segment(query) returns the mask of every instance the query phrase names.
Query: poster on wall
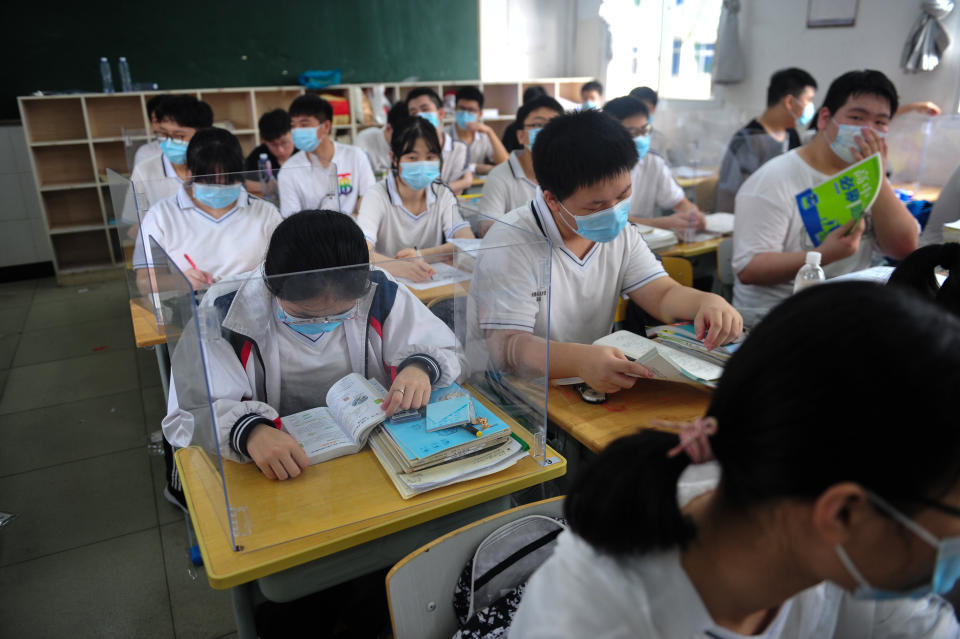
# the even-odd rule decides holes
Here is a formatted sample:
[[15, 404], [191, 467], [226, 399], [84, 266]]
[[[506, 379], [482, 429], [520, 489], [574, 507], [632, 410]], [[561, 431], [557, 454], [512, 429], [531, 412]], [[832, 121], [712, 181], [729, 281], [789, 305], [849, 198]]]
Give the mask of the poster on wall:
[[808, 7], [807, 28], [831, 27], [851, 27], [855, 25], [858, 5], [858, 0], [808, 0]]

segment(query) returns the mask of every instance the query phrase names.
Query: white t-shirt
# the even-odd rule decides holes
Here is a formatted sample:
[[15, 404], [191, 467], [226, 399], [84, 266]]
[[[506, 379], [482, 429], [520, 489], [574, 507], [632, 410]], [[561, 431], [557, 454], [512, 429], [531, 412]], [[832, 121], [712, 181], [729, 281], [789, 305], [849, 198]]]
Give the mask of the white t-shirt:
[[363, 150], [354, 146], [334, 142], [334, 154], [330, 164], [324, 168], [315, 156], [304, 151], [297, 152], [283, 165], [283, 169], [278, 175], [280, 210], [283, 216], [287, 217], [303, 210], [316, 209], [338, 210], [351, 215], [355, 210], [358, 198], [363, 196], [376, 183], [369, 158]]
[[354, 141], [354, 145], [366, 152], [371, 164], [372, 170], [376, 173], [389, 170], [391, 167], [390, 152], [391, 150], [384, 136], [383, 128], [375, 127], [371, 127], [363, 130], [358, 133]]
[[450, 135], [444, 135], [444, 141], [442, 147], [442, 158], [441, 181], [448, 184], [462, 177], [469, 169], [469, 154], [467, 145]]
[[455, 124], [450, 124], [446, 129], [446, 135], [456, 140], [468, 145], [468, 162], [471, 166], [480, 163], [489, 163], [493, 156], [493, 146], [487, 134], [482, 132], [475, 132], [473, 141], [469, 144], [464, 141], [460, 137]]
[[684, 196], [684, 192], [673, 178], [671, 171], [662, 157], [654, 153], [648, 152], [631, 171], [632, 193], [631, 200], [630, 217], [643, 218], [660, 217], [660, 209], [671, 209], [678, 204]]
[[155, 140], [140, 146], [135, 153], [133, 166], [135, 167], [148, 158], [153, 157], [162, 153], [159, 141]]
[[[567, 249], [539, 188], [533, 202], [512, 211], [490, 229], [483, 239], [482, 248], [511, 245], [506, 248], [480, 252], [475, 270], [471, 293], [484, 291], [485, 299], [477, 299], [479, 327], [483, 330], [516, 330], [547, 336], [547, 316], [549, 308], [549, 338], [557, 341], [588, 344], [609, 333], [612, 326], [619, 297], [667, 275], [634, 226], [629, 224], [609, 243], [596, 243], [582, 260]], [[544, 244], [531, 242], [545, 235], [553, 242], [548, 292], [543, 274]]]
[[529, 203], [536, 196], [537, 184], [526, 177], [519, 158], [523, 150], [513, 150], [506, 162], [502, 163], [493, 168], [487, 176], [482, 189], [482, 196], [479, 203], [479, 209], [481, 214], [497, 219], [502, 218], [506, 213]]
[[305, 336], [280, 321], [276, 316], [277, 301], [274, 301], [274, 319], [279, 347], [279, 361], [283, 363], [280, 378], [280, 398], [278, 410], [281, 417], [324, 405], [327, 392], [332, 385], [352, 371], [344, 326], [340, 325], [332, 331], [314, 336]]
[[[134, 167], [131, 177], [138, 200], [141, 218], [154, 205], [160, 201], [176, 195], [182, 185], [182, 181], [177, 174], [171, 162], [162, 154], [149, 157]], [[136, 220], [125, 220], [131, 222]]]
[[[795, 252], [816, 250], [803, 224], [795, 197], [799, 193], [826, 180], [829, 176], [814, 169], [801, 158], [795, 149], [769, 160], [745, 181], [736, 194], [732, 265], [734, 273], [739, 274], [757, 254], [768, 252]], [[792, 294], [793, 281], [772, 285], [749, 285], [741, 283], [738, 277], [734, 281], [734, 307], [746, 309], [769, 309]], [[828, 278], [870, 267], [874, 243], [872, 215], [869, 210], [865, 214], [866, 226], [857, 254], [822, 267]]]
[[151, 245], [147, 238], [152, 236], [181, 270], [193, 268], [184, 256], [189, 255], [198, 268], [220, 278], [247, 272], [263, 261], [273, 231], [282, 220], [278, 210], [270, 203], [251, 196], [242, 190], [234, 208], [218, 219], [212, 217], [197, 207], [183, 187], [175, 196], [159, 202], [153, 206], [144, 219], [134, 253], [133, 268], [143, 268], [153, 264]]
[[[560, 534], [554, 554], [531, 576], [509, 631], [509, 639], [580, 639], [585, 638], [624, 639], [639, 637], [646, 639], [743, 639], [741, 635], [716, 625], [683, 568], [678, 549], [616, 559], [599, 552], [569, 530]], [[916, 600], [903, 599], [884, 602], [856, 601], [831, 582], [824, 582], [787, 599], [764, 632], [750, 639], [891, 639], [905, 637], [935, 639], [956, 638], [960, 631], [952, 607], [939, 597]], [[695, 493], [679, 500], [682, 505]], [[683, 482], [678, 486], [683, 494]]]
[[379, 253], [391, 257], [404, 248], [429, 248], [440, 245], [453, 238], [456, 232], [469, 226], [460, 213], [456, 198], [448, 186], [434, 182], [426, 188], [426, 211], [416, 216], [404, 207], [392, 171], [384, 180], [378, 183], [362, 201], [357, 221], [365, 236]]

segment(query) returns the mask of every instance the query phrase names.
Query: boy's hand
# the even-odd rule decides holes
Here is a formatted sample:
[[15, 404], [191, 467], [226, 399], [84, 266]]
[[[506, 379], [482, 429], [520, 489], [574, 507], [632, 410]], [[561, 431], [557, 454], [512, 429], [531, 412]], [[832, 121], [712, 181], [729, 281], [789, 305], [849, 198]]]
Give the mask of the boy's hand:
[[436, 274], [436, 270], [426, 262], [420, 259], [416, 259], [403, 262], [397, 262], [390, 265], [390, 272], [397, 276], [406, 278], [414, 282], [423, 282], [428, 280]]
[[705, 294], [694, 319], [694, 326], [697, 338], [704, 341], [704, 346], [709, 350], [733, 341], [742, 335], [743, 328], [743, 320], [739, 312], [735, 309], [720, 296], [713, 294]]
[[183, 271], [184, 276], [187, 278], [194, 290], [200, 290], [205, 289], [215, 281], [213, 276], [209, 273], [201, 270], [191, 268]]
[[638, 377], [649, 378], [654, 375], [642, 365], [631, 361], [617, 348], [608, 346], [590, 345], [584, 351], [584, 355], [577, 369], [577, 376], [595, 390], [608, 393], [613, 393], [623, 389], [633, 387]]
[[831, 231], [817, 249], [822, 255], [822, 264], [826, 265], [849, 257], [857, 253], [862, 235], [865, 229], [865, 221], [862, 214], [858, 219], [853, 220]]
[[419, 365], [414, 363], [407, 366], [397, 375], [392, 384], [382, 408], [388, 417], [398, 410], [418, 409], [430, 403], [431, 385], [429, 376]]
[[309, 461], [303, 449], [297, 441], [289, 434], [265, 424], [258, 424], [247, 439], [247, 450], [250, 457], [267, 478], [283, 480], [299, 476], [303, 470], [309, 465]]
[[395, 255], [395, 259], [403, 259], [414, 258], [418, 257], [417, 249], [411, 248], [405, 248], [398, 251]]

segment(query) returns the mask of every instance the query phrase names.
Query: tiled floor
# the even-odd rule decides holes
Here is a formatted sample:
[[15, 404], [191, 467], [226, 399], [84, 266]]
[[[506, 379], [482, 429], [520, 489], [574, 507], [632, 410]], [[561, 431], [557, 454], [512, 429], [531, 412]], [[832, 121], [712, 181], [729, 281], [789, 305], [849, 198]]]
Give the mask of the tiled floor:
[[0, 511], [16, 513], [16, 518], [0, 532], [0, 635], [15, 637], [138, 637], [210, 639], [233, 636], [234, 626], [229, 593], [211, 590], [201, 569], [193, 570], [188, 558], [183, 514], [162, 498], [164, 460], [147, 452], [149, 433], [158, 429], [164, 410], [154, 353], [135, 349], [123, 281], [59, 288], [52, 279], [0, 284]]

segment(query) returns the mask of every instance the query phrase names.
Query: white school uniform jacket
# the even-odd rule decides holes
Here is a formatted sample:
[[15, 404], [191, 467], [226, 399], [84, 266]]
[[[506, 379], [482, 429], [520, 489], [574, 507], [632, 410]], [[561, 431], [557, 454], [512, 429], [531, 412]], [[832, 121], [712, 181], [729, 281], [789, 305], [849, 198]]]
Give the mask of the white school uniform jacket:
[[278, 183], [281, 214], [287, 217], [303, 210], [324, 208], [351, 214], [355, 212], [358, 198], [362, 197], [376, 183], [368, 156], [363, 150], [354, 146], [334, 142], [334, 154], [330, 165], [325, 169], [313, 155], [303, 151], [296, 152], [283, 166], [283, 170], [278, 174]]
[[441, 169], [441, 181], [448, 184], [463, 176], [469, 169], [469, 152], [467, 145], [450, 135], [444, 135], [444, 142], [442, 146], [442, 157], [443, 161]]
[[404, 248], [429, 248], [440, 245], [453, 238], [456, 232], [469, 226], [460, 213], [456, 197], [446, 184], [435, 182], [426, 187], [426, 211], [418, 215], [411, 214], [403, 205], [397, 186], [395, 177], [391, 171], [385, 179], [377, 184], [362, 201], [357, 221], [367, 240], [371, 242], [377, 252], [391, 257]]
[[354, 145], [366, 152], [369, 158], [374, 173], [390, 170], [391, 166], [390, 154], [391, 150], [383, 134], [383, 128], [377, 127], [371, 127], [363, 130], [358, 133], [354, 141]]
[[634, 167], [631, 171], [632, 192], [629, 216], [639, 218], [650, 218], [660, 216], [660, 209], [671, 209], [679, 203], [684, 196], [684, 192], [673, 178], [671, 171], [662, 157], [649, 151]]
[[454, 140], [463, 142], [468, 148], [468, 163], [472, 166], [481, 163], [489, 163], [493, 155], [493, 146], [487, 134], [482, 132], [475, 132], [473, 141], [469, 144], [460, 139], [455, 124], [449, 124], [445, 130], [446, 134]]
[[[182, 180], [178, 176], [171, 162], [162, 154], [149, 157], [134, 167], [131, 177], [137, 196], [141, 221], [145, 212], [160, 201], [176, 195], [182, 184]], [[136, 223], [135, 219], [124, 219], [129, 223]], [[124, 215], [128, 215], [126, 209]]]
[[135, 167], [145, 160], [160, 154], [162, 153], [159, 141], [155, 140], [140, 146], [135, 153], [133, 166]]
[[506, 213], [529, 203], [534, 198], [537, 188], [537, 184], [526, 177], [519, 160], [520, 154], [526, 152], [522, 149], [512, 151], [507, 161], [496, 166], [488, 174], [482, 189], [482, 195], [478, 207], [481, 214], [496, 219], [502, 218]]
[[[629, 224], [610, 242], [598, 243], [581, 259], [567, 249], [539, 188], [533, 201], [507, 214], [500, 222], [493, 224], [483, 239], [480, 251], [470, 289], [470, 299], [476, 302], [480, 330], [510, 330], [528, 332], [546, 338], [549, 317], [549, 338], [557, 341], [589, 344], [610, 332], [619, 298], [667, 274], [633, 225]], [[548, 293], [543, 268], [545, 252], [543, 242], [531, 243], [544, 237], [551, 241]]]
[[[508, 634], [510, 639], [580, 639], [584, 638], [623, 639], [638, 637], [646, 639], [743, 639], [743, 636], [717, 626], [682, 567], [678, 549], [616, 559], [600, 553], [568, 529], [559, 536], [554, 554], [530, 578]], [[799, 593], [785, 602], [765, 632], [750, 639], [955, 639], [960, 632], [952, 607], [938, 596], [917, 600], [902, 599], [885, 602], [856, 601], [837, 585], [825, 582]], [[681, 504], [696, 495], [688, 494], [684, 500], [681, 482]]]
[[[210, 413], [197, 346], [196, 326], [192, 323], [187, 326], [172, 356], [172, 375], [168, 403], [168, 413], [162, 423], [164, 435], [173, 446], [201, 445], [233, 461], [247, 462], [246, 439], [254, 426], [262, 423], [272, 425], [277, 417], [284, 370], [277, 331], [280, 326], [274, 321], [275, 299], [257, 270], [247, 280], [221, 283], [211, 287], [200, 304], [200, 314], [214, 308], [221, 325], [221, 339], [205, 336], [203, 357], [210, 388], [217, 438], [214, 444]], [[426, 365], [434, 388], [450, 385], [462, 372], [454, 334], [405, 287], [398, 284], [382, 271], [373, 269], [370, 273], [371, 288], [359, 301], [359, 315], [341, 324], [352, 370], [389, 388], [397, 367], [411, 360]]]
[[152, 237], [181, 271], [193, 268], [184, 256], [189, 255], [198, 268], [221, 278], [239, 274], [251, 270], [264, 259], [271, 235], [282, 219], [278, 210], [270, 203], [250, 195], [243, 189], [233, 208], [219, 219], [212, 217], [197, 207], [182, 186], [176, 195], [154, 205], [144, 217], [134, 251], [133, 268], [144, 268], [153, 265], [152, 246], [148, 238]]

